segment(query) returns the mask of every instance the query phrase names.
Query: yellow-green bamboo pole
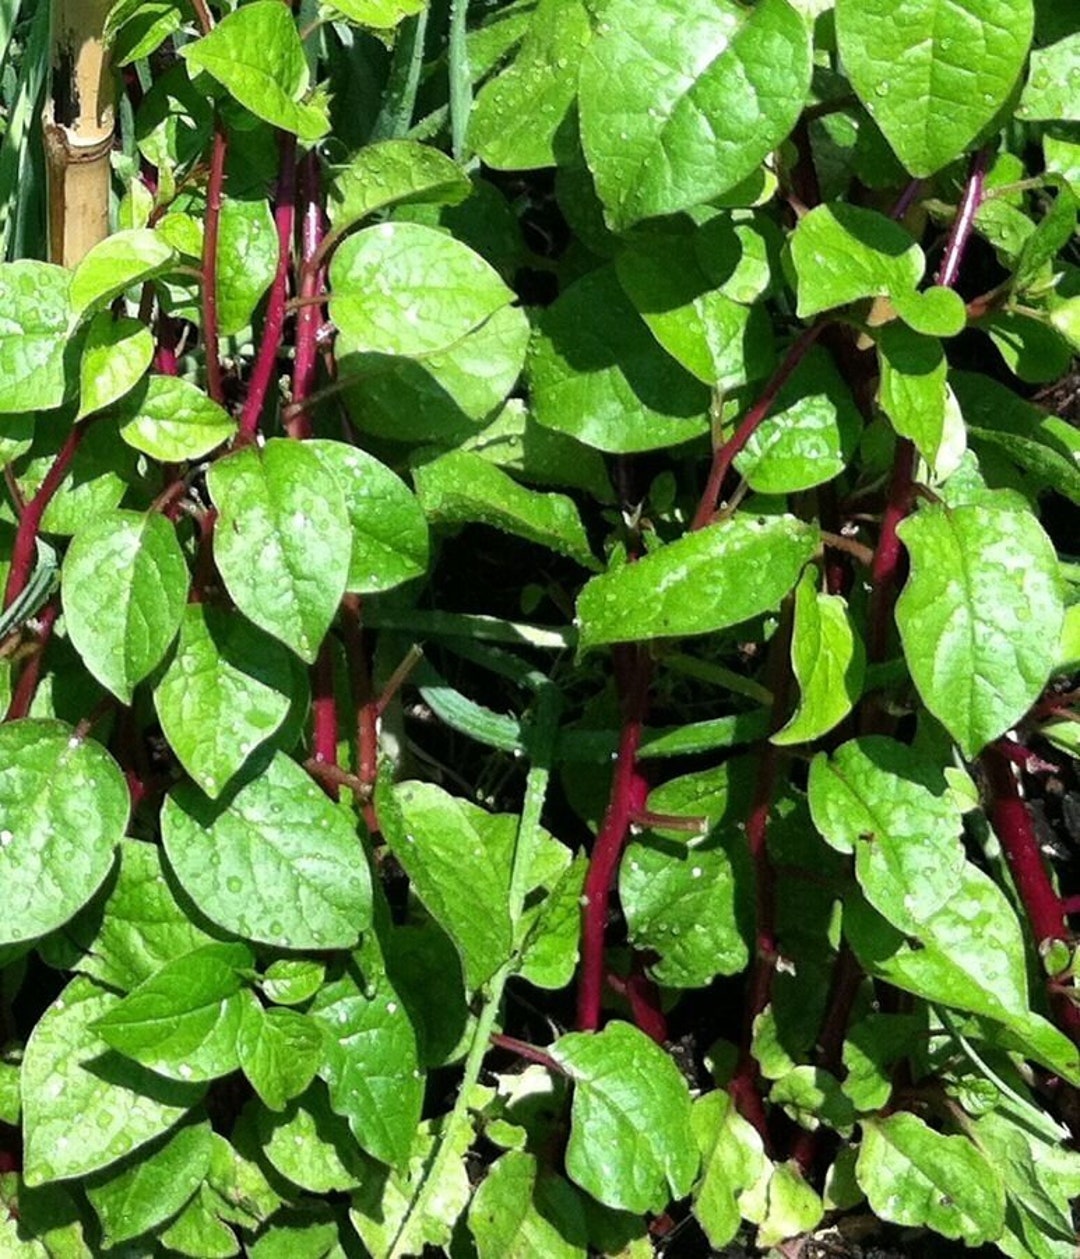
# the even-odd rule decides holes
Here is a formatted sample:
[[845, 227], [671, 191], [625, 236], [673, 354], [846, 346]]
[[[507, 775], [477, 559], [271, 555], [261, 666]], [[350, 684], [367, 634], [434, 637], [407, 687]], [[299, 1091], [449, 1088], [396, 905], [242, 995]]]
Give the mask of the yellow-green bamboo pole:
[[93, 245], [107, 236], [111, 170], [110, 163], [115, 117], [115, 83], [103, 37], [105, 19], [112, 0], [52, 0], [51, 83], [45, 109], [44, 126], [49, 186], [49, 247], [51, 260], [65, 266], [75, 266]]

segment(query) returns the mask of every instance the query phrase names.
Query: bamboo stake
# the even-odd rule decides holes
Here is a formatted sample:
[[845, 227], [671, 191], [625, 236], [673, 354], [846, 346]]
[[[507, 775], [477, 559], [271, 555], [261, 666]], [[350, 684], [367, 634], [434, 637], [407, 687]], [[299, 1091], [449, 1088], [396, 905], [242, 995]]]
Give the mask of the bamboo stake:
[[49, 248], [52, 261], [68, 267], [76, 265], [91, 247], [107, 236], [111, 169], [110, 162], [115, 120], [115, 84], [103, 36], [105, 19], [112, 0], [52, 0], [51, 85], [43, 119], [49, 184]]

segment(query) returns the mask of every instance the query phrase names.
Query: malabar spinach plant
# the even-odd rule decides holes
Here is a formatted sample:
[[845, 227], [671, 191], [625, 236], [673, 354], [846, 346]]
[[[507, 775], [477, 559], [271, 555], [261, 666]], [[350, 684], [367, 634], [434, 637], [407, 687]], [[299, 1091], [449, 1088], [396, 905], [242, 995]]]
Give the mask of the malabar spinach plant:
[[[224, 0], [122, 0], [100, 8], [114, 131], [108, 233], [79, 256], [46, 261], [79, 198], [46, 214], [40, 141], [77, 114], [64, 55], [48, 65], [50, 5], [7, 0], [0, 8], [5, 130], [0, 145], [0, 547], [4, 592], [0, 629], [0, 1251], [30, 1255], [541, 1258], [695, 1253], [738, 1240], [787, 1257], [853, 1215], [914, 1227], [1020, 1259], [1071, 1259], [1075, 1252], [1080, 1015], [1072, 919], [1080, 909], [1075, 807], [1080, 609], [1080, 450], [1072, 356], [1080, 345], [1080, 12], [1057, 0]], [[34, 122], [49, 70], [53, 114]]]

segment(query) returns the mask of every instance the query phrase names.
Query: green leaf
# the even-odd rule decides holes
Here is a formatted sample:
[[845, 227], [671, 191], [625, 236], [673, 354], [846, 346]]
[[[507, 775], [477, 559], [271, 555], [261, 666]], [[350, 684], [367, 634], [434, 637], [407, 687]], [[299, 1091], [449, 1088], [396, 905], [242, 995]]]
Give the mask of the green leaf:
[[811, 764], [808, 792], [812, 821], [829, 844], [840, 851], [855, 853], [856, 876], [869, 902], [898, 929], [913, 934], [960, 889], [965, 869], [961, 808], [938, 769], [905, 745], [881, 736], [872, 736], [845, 742], [829, 757], [820, 752]]
[[325, 976], [325, 965], [318, 961], [306, 959], [280, 959], [271, 963], [264, 973], [260, 986], [267, 999], [277, 1004], [289, 1006], [302, 1004], [309, 1000], [322, 986]]
[[308, 142], [319, 140], [330, 129], [326, 104], [320, 100], [308, 101], [309, 71], [303, 45], [291, 14], [276, 0], [258, 0], [226, 15], [210, 33], [179, 50], [192, 71], [205, 70], [225, 88], [231, 96], [257, 117]]
[[78, 970], [103, 984], [126, 993], [158, 971], [167, 962], [212, 941], [210, 936], [187, 915], [177, 902], [166, 878], [161, 848], [157, 845], [124, 838], [119, 845], [119, 866], [102, 905], [91, 904], [66, 925], [63, 937], [77, 950], [74, 956], [57, 958], [49, 953], [48, 960], [59, 969]]
[[483, 161], [496, 170], [528, 170], [556, 165], [561, 132], [567, 127], [578, 90], [578, 77], [582, 56], [592, 36], [589, 12], [582, 0], [541, 0], [533, 13], [517, 54], [507, 68], [486, 83], [477, 96], [469, 124], [469, 140]]
[[790, 1119], [809, 1132], [819, 1130], [823, 1125], [845, 1136], [850, 1136], [855, 1120], [854, 1107], [835, 1076], [821, 1067], [801, 1063], [780, 1076], [771, 1086], [768, 1097], [771, 1104], [782, 1107]]
[[860, 963], [868, 973], [923, 998], [988, 1018], [1005, 1029], [1025, 1054], [1072, 1080], [1080, 1079], [1080, 1057], [1071, 1041], [1029, 1009], [1025, 949], [1021, 928], [1005, 895], [988, 876], [969, 863], [963, 868], [961, 885], [948, 902], [921, 923], [917, 932], [908, 937], [895, 929], [858, 897], [845, 903], [844, 931]]
[[104, 307], [131, 287], [164, 271], [177, 258], [172, 248], [156, 231], [148, 229], [134, 229], [114, 233], [92, 247], [76, 268], [71, 278], [69, 294], [72, 309], [76, 316], [83, 317], [92, 307]]
[[[571, 862], [569, 850], [553, 842], [538, 850], [536, 855], [551, 861], [551, 868], [543, 878], [536, 878], [536, 860], [530, 872], [530, 880], [541, 885], [547, 894], [536, 905], [526, 905], [517, 934], [521, 960], [517, 974], [535, 986], [552, 990], [564, 989], [572, 980], [577, 965], [581, 920], [581, 897], [587, 864], [582, 856]], [[528, 899], [533, 901], [535, 888]]]
[[350, 20], [379, 32], [389, 31], [399, 23], [403, 18], [420, 12], [425, 7], [425, 0], [332, 0], [333, 8]]
[[214, 532], [214, 557], [228, 591], [242, 613], [309, 663], [313, 662], [346, 588], [352, 544], [346, 504], [336, 476], [302, 443], [276, 438], [261, 446], [249, 446], [216, 461], [208, 471], [207, 484], [220, 516]]
[[808, 568], [796, 588], [791, 653], [792, 668], [799, 687], [799, 702], [790, 720], [770, 738], [773, 743], [784, 746], [813, 741], [835, 727], [850, 711], [861, 694], [865, 667], [865, 650], [851, 623], [846, 600], [842, 596], [823, 594], [817, 589], [819, 580], [816, 569]]
[[330, 317], [349, 338], [354, 351], [418, 357], [446, 351], [515, 298], [496, 271], [468, 246], [439, 230], [408, 222], [386, 222], [354, 234], [337, 249], [330, 267], [331, 295], [329, 305]]
[[172, 523], [160, 514], [116, 510], [101, 516], [77, 532], [66, 554], [62, 572], [62, 602], [68, 635], [90, 672], [123, 703], [130, 703], [135, 685], [149, 675], [163, 659], [179, 628], [188, 594], [189, 572]]
[[80, 738], [70, 726], [54, 720], [24, 719], [0, 725], [0, 876], [4, 890], [5, 911], [0, 941], [6, 943], [34, 939], [62, 925], [93, 896], [109, 872], [115, 848], [127, 825], [130, 803], [125, 779], [114, 761], [99, 744]]
[[579, 649], [585, 650], [609, 643], [707, 633], [734, 625], [775, 607], [794, 585], [818, 543], [817, 529], [787, 515], [759, 517], [743, 514], [689, 534], [637, 560], [591, 579], [578, 596], [576, 620], [580, 630]]
[[909, 669], [925, 705], [943, 724], [969, 758], [1018, 720], [1038, 697], [1051, 672], [1064, 612], [1056, 554], [1036, 517], [1005, 502], [985, 501], [953, 509], [937, 504], [905, 520], [898, 531], [911, 559], [911, 573], [897, 604], [896, 617]]
[[[111, 513], [123, 497], [128, 486], [137, 479], [134, 452], [121, 441], [114, 423], [104, 417], [88, 427], [55, 495], [49, 502], [42, 520], [42, 532], [70, 536], [103, 514]], [[59, 448], [70, 432], [71, 424], [70, 413], [64, 409], [39, 415], [36, 422], [33, 448], [19, 475], [19, 484], [25, 500], [29, 500], [41, 486], [53, 465]]]
[[[722, 215], [690, 235], [684, 230], [658, 230], [637, 234], [614, 262], [620, 283], [659, 343], [683, 366], [704, 383], [727, 391], [769, 374], [774, 359], [771, 326], [762, 306], [752, 306], [762, 279], [753, 266], [741, 267], [743, 243], [736, 226]], [[721, 284], [716, 283], [717, 274], [731, 269]]]
[[795, 272], [798, 297], [797, 315], [804, 319], [858, 300], [912, 291], [922, 276], [925, 263], [922, 251], [902, 225], [875, 211], [839, 202], [817, 206], [801, 217], [789, 240], [791, 262]]
[[258, 747], [281, 727], [289, 712], [292, 670], [287, 649], [242, 619], [210, 604], [200, 603], [185, 607], [176, 650], [170, 665], [154, 691], [154, 704], [165, 736], [184, 768], [208, 796], [215, 799]]
[[194, 787], [181, 784], [168, 795], [162, 814], [162, 835], [169, 863], [186, 892], [211, 921], [247, 939], [291, 949], [350, 948], [371, 920], [371, 887], [369, 870], [353, 827], [296, 763], [278, 752], [264, 771], [225, 802], [213, 803]]
[[257, 1003], [251, 1002], [244, 1005], [244, 1015], [235, 1041], [238, 1064], [262, 1101], [271, 1110], [282, 1111], [287, 1102], [303, 1093], [311, 1083], [324, 1057], [324, 1037], [317, 1023], [306, 1015], [287, 1009], [265, 1009]]
[[458, 204], [472, 194], [472, 185], [463, 170], [445, 154], [428, 145], [405, 139], [394, 139], [369, 144], [359, 150], [347, 165], [334, 170], [329, 192], [328, 207], [334, 230], [340, 233], [367, 217], [395, 205], [410, 204]]
[[810, 84], [811, 45], [809, 24], [784, 0], [765, 0], [749, 10], [729, 0], [669, 0], [642, 6], [630, 0], [612, 0], [583, 58], [579, 83], [582, 142], [611, 226], [618, 230], [644, 218], [688, 208], [724, 193], [746, 178], [791, 131], [803, 107]]
[[899, 323], [891, 323], [882, 329], [878, 339], [880, 367], [879, 403], [897, 433], [912, 440], [920, 454], [933, 468], [946, 441], [949, 398], [947, 378], [948, 369], [941, 343], [936, 338], [926, 337]]
[[1069, 1206], [1080, 1192], [1080, 1157], [1073, 1151], [1045, 1141], [1021, 1121], [1017, 1122], [1001, 1111], [990, 1111], [973, 1122], [974, 1138], [1003, 1181], [1006, 1193], [1005, 1232], [997, 1241], [998, 1248], [1018, 1259], [1073, 1259], [1077, 1237]]
[[86, 1193], [101, 1223], [103, 1248], [109, 1249], [149, 1231], [175, 1215], [195, 1193], [209, 1171], [212, 1146], [212, 1133], [209, 1121], [180, 1128], [162, 1144], [139, 1155], [105, 1178], [97, 1177], [87, 1182]]
[[735, 877], [728, 854], [720, 847], [689, 848], [686, 844], [661, 843], [652, 838], [630, 843], [619, 868], [619, 893], [631, 945], [656, 957], [649, 965], [649, 974], [663, 986], [684, 988], [705, 987], [719, 974], [732, 975], [744, 969], [748, 960], [747, 948], [739, 930], [735, 913]]
[[547, 1259], [585, 1259], [587, 1232], [583, 1205], [573, 1190], [563, 1179], [549, 1173], [539, 1174], [536, 1157], [529, 1153], [512, 1151], [503, 1155], [493, 1163], [474, 1195], [469, 1209], [468, 1224], [480, 1259], [530, 1259], [542, 1255]]
[[751, 1124], [741, 1117], [726, 1090], [718, 1089], [694, 1100], [691, 1116], [691, 1126], [702, 1160], [700, 1176], [693, 1189], [693, 1213], [714, 1248], [722, 1248], [734, 1238], [742, 1222], [739, 1195], [759, 1180], [765, 1169], [766, 1163], [761, 1138]]
[[505, 306], [446, 350], [417, 360], [389, 354], [354, 352], [354, 341], [344, 334], [338, 336], [336, 347], [341, 378], [349, 382], [344, 395], [359, 430], [396, 441], [436, 442], [442, 447], [456, 446], [500, 407], [514, 386], [524, 363], [530, 335], [529, 321], [519, 307]]
[[899, 23], [891, 0], [836, 0], [836, 29], [839, 51], [851, 84], [906, 169], [915, 177], [929, 177], [965, 151], [1003, 105], [1018, 82], [1034, 31], [1032, 0], [910, 0]]
[[347, 590], [365, 594], [381, 593], [422, 574], [427, 570], [429, 550], [427, 524], [422, 506], [401, 478], [370, 454], [341, 442], [313, 439], [306, 444], [336, 478], [343, 495], [352, 531], [352, 545]]
[[470, 452], [454, 451], [418, 468], [413, 473], [420, 503], [429, 520], [441, 524], [480, 522], [546, 547], [589, 568], [597, 568], [576, 504], [566, 495], [534, 491], [521, 486], [494, 464]]
[[432, 1163], [439, 1127], [436, 1121], [427, 1120], [414, 1129], [408, 1165], [405, 1171], [391, 1170], [388, 1176], [367, 1176], [354, 1195], [349, 1217], [371, 1255], [388, 1255], [408, 1215], [408, 1224], [398, 1241], [399, 1254], [418, 1255], [429, 1245], [442, 1249], [449, 1245], [455, 1223], [467, 1207], [471, 1193], [465, 1157], [474, 1135], [470, 1124], [459, 1124], [447, 1138], [449, 1145], [448, 1156], [440, 1160], [437, 1179], [427, 1193], [424, 1210], [415, 1213], [411, 1207]]
[[1011, 372], [1026, 383], [1044, 383], [1058, 380], [1067, 370], [1072, 358], [1071, 348], [1067, 341], [1041, 313], [1037, 317], [1014, 310], [1001, 310], [978, 324], [987, 333]]
[[686, 1082], [671, 1057], [638, 1029], [626, 1023], [612, 1022], [600, 1033], [566, 1033], [551, 1045], [549, 1052], [574, 1082], [570, 1135], [566, 1153], [567, 1173], [575, 1183], [606, 1206], [638, 1213], [663, 1210], [671, 1199], [685, 1197], [698, 1170], [699, 1157], [691, 1130], [691, 1100]]
[[947, 337], [957, 336], [966, 327], [967, 321], [966, 307], [963, 299], [955, 290], [936, 285], [922, 291], [896, 291], [891, 294], [891, 301], [898, 315], [911, 329], [926, 336]]
[[529, 380], [535, 417], [540, 424], [565, 433], [590, 446], [614, 453], [629, 453], [660, 448], [688, 441], [708, 431], [709, 391], [662, 350], [628, 300], [612, 268], [606, 267], [590, 273], [566, 289], [553, 304], [540, 312], [529, 359]]
[[264, 1156], [280, 1174], [307, 1191], [320, 1194], [344, 1191], [354, 1188], [371, 1175], [369, 1164], [359, 1150], [346, 1122], [331, 1110], [324, 1087], [317, 1083], [302, 1096], [293, 1100], [279, 1116], [261, 1107], [257, 1114], [257, 1126]]
[[424, 1096], [424, 1077], [419, 1068], [417, 1038], [409, 1010], [388, 974], [375, 943], [369, 938], [345, 975], [321, 988], [311, 1006], [310, 1017], [320, 1026], [324, 1040], [324, 1058], [318, 1071], [327, 1084], [332, 1109], [347, 1119], [355, 1140], [373, 1157], [400, 1169], [407, 1166], [420, 1117]]
[[1051, 266], [1060, 252], [1076, 234], [1078, 202], [1069, 185], [1060, 179], [1054, 200], [1034, 231], [1024, 242], [1013, 279], [1013, 287], [1018, 292], [1041, 287], [1052, 280]]
[[862, 428], [862, 417], [848, 386], [829, 355], [815, 347], [808, 353], [778, 396], [769, 416], [758, 426], [735, 461], [735, 466], [755, 491], [764, 494], [787, 494], [810, 488], [836, 477], [846, 466], [856, 448]]
[[240, 1246], [235, 1234], [220, 1217], [216, 1209], [217, 1203], [211, 1190], [204, 1183], [188, 1202], [176, 1218], [161, 1235], [161, 1243], [167, 1252], [198, 1256], [202, 1259], [228, 1259], [240, 1253]]
[[20, 413], [57, 407], [63, 402], [69, 383], [65, 368], [67, 341], [75, 321], [70, 299], [71, 274], [63, 268], [42, 262], [25, 260], [0, 265], [0, 413]]
[[422, 902], [453, 940], [461, 955], [470, 991], [479, 988], [509, 958], [513, 944], [512, 926], [507, 906], [513, 837], [516, 833], [516, 819], [493, 815], [463, 799], [455, 798], [430, 782], [408, 781], [397, 784], [380, 813], [387, 841]]
[[82, 976], [72, 980], [39, 1020], [27, 1043], [22, 1068], [26, 1184], [33, 1185], [80, 1176], [119, 1161], [132, 1151], [147, 1144], [176, 1124], [202, 1095], [203, 1086], [178, 1084], [164, 1079], [111, 1051], [91, 1027], [120, 1000]]
[[953, 372], [951, 379], [971, 437], [980, 446], [984, 444], [1004, 453], [1011, 460], [1075, 502], [1080, 503], [1080, 470], [1078, 466], [1076, 429], [1069, 422], [1047, 413], [989, 377], [967, 372]]
[[1075, 71], [1080, 61], [1080, 31], [1068, 35], [1046, 47], [1034, 49], [1031, 54], [1028, 76], [1016, 110], [1017, 117], [1028, 121], [1039, 120], [1054, 122], [1080, 121], [1080, 88]]
[[76, 421], [103, 409], [122, 398], [134, 388], [150, 366], [153, 357], [154, 343], [150, 330], [137, 320], [125, 318], [115, 319], [110, 312], [104, 311], [96, 315], [91, 322], [84, 341], [80, 369], [80, 400]]
[[877, 1217], [902, 1225], [929, 1227], [943, 1235], [976, 1246], [999, 1238], [1004, 1224], [1005, 1202], [1002, 1182], [995, 1168], [966, 1136], [937, 1133], [915, 1114], [903, 1112], [880, 1119], [863, 1119], [863, 1136], [856, 1165], [856, 1177]]
[[265, 199], [249, 200], [228, 198], [222, 203], [219, 227], [217, 285], [219, 332], [222, 336], [235, 335], [248, 327], [260, 300], [269, 288], [275, 276], [279, 254], [279, 241], [271, 207]]
[[243, 944], [212, 943], [171, 961], [122, 999], [93, 1024], [93, 1029], [109, 1046], [169, 1079], [205, 1081], [232, 1073], [237, 1068], [236, 1039], [250, 997], [238, 972], [253, 965], [252, 952]]
[[[784, 1240], [812, 1232], [821, 1221], [824, 1211], [821, 1199], [814, 1189], [806, 1182], [797, 1166], [791, 1162], [774, 1165], [765, 1187], [766, 1201], [759, 1222], [756, 1244], [761, 1249], [777, 1245]], [[744, 1196], [744, 1212], [751, 1213], [746, 1209]]]

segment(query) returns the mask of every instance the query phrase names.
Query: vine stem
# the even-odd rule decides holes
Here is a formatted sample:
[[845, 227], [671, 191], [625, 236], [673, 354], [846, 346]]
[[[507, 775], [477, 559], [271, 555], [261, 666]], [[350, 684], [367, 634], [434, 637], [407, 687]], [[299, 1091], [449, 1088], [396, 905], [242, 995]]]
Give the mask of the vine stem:
[[[312, 754], [316, 763], [337, 768], [338, 719], [334, 683], [331, 640], [329, 636], [322, 644], [313, 670], [312, 711], [313, 732], [312, 737]], [[333, 790], [332, 794], [336, 798], [337, 793]]]
[[227, 137], [220, 115], [215, 114], [213, 139], [207, 193], [202, 262], [202, 310], [208, 392], [212, 399], [220, 405], [225, 401], [220, 357], [217, 291], [217, 273], [221, 210], [227, 149]]
[[58, 600], [53, 599], [38, 613], [37, 645], [33, 655], [26, 663], [20, 675], [11, 699], [5, 720], [10, 721], [28, 716], [36, 692], [45, 648], [51, 637], [55, 623], [59, 616], [60, 608]]
[[282, 345], [289, 275], [291, 265], [296, 203], [296, 137], [283, 131], [279, 136], [280, 168], [277, 184], [275, 219], [278, 237], [278, 261], [269, 296], [263, 331], [240, 421], [240, 441], [250, 441], [257, 432]]
[[[453, 1155], [457, 1130], [469, 1122], [468, 1110], [496, 1024], [506, 983], [518, 967], [516, 951], [501, 966], [486, 987], [466, 1060], [462, 1082], [454, 1105], [438, 1137], [430, 1160], [422, 1173], [385, 1259], [399, 1259], [411, 1252], [406, 1249], [409, 1226], [413, 1218], [423, 1216], [430, 1198], [437, 1188], [443, 1167]], [[512, 857], [508, 901], [511, 922], [516, 932], [523, 911], [530, 863], [539, 835], [541, 813], [546, 797], [558, 731], [561, 708], [561, 695], [552, 683], [546, 682], [538, 692], [530, 739], [530, 766], [526, 781], [523, 805]]]
[[[980, 758], [989, 788], [988, 810], [992, 826], [1001, 843], [1021, 901], [1038, 945], [1047, 940], [1070, 941], [1064, 905], [1053, 886], [1042, 856], [1030, 813], [1021, 795], [1018, 781], [1007, 751], [1000, 740], [985, 748]], [[1080, 1044], [1080, 1009], [1067, 993], [1051, 987], [1050, 1000], [1059, 1026]]]
[[790, 347], [784, 359], [754, 405], [746, 414], [730, 438], [716, 449], [705, 488], [690, 526], [691, 531], [698, 530], [711, 522], [718, 508], [724, 480], [733, 462], [770, 412], [779, 393], [827, 325], [822, 321], [804, 329]]
[[604, 970], [604, 938], [611, 890], [633, 817], [645, 807], [649, 787], [639, 769], [637, 759], [644, 723], [650, 670], [642, 649], [639, 645], [620, 644], [614, 648], [615, 673], [623, 711], [618, 748], [608, 805], [591, 853], [582, 895], [582, 933], [576, 1026], [580, 1032], [597, 1030], [600, 1024]]
[[32, 573], [36, 555], [36, 543], [44, 513], [65, 479], [87, 427], [84, 423], [73, 425], [37, 492], [25, 506], [19, 519], [4, 598], [4, 608], [8, 607], [23, 591]]
[[215, 24], [213, 16], [205, 0], [191, 0], [191, 4], [203, 35], [208, 34], [213, 29]]
[[[322, 300], [324, 285], [324, 274], [321, 265], [315, 263], [325, 236], [324, 220], [319, 198], [319, 172], [317, 155], [312, 151], [305, 158], [300, 167], [301, 246], [300, 286], [298, 300], [292, 394], [292, 402], [305, 402], [314, 389], [319, 352], [318, 331], [322, 321]], [[299, 439], [311, 436], [311, 421], [302, 407], [286, 425], [290, 435]]]
[[935, 280], [936, 284], [946, 287], [954, 287], [959, 275], [965, 252], [973, 230], [975, 216], [984, 197], [986, 170], [990, 153], [986, 148], [975, 153], [972, 159], [962, 199], [952, 226], [940, 267]]

